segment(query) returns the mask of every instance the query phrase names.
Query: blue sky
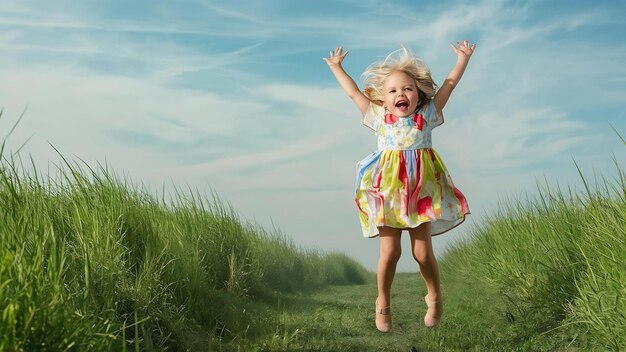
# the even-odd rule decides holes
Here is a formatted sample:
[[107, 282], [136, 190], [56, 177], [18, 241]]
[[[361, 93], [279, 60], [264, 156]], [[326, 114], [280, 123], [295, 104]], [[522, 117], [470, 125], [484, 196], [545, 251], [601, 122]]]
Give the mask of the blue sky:
[[[457, 185], [467, 196], [472, 214], [467, 223], [435, 240], [437, 253], [481, 224], [485, 215], [494, 211], [500, 198], [535, 192], [537, 179], [577, 187], [581, 186], [572, 158], [576, 159], [586, 174], [616, 175], [611, 156], [626, 161], [626, 151], [609, 124], [626, 136], [626, 24], [623, 19], [626, 8], [624, 1], [453, 1], [425, 2], [352, 0], [307, 2], [250, 0], [227, 4], [215, 1], [101, 1], [25, 1], [0, 3], [0, 105], [4, 110], [0, 125], [1, 138], [26, 107], [25, 117], [7, 143], [13, 149], [32, 136], [22, 152], [30, 153], [41, 171], [60, 161], [50, 144], [69, 157], [78, 157], [92, 164], [107, 162], [119, 173], [154, 190], [188, 186], [209, 194], [213, 189], [247, 218], [267, 227], [276, 226], [302, 246], [345, 251], [373, 269], [376, 263], [378, 243], [361, 237], [353, 196], [356, 162], [377, 148], [375, 137], [360, 125], [357, 109], [338, 87], [322, 58], [338, 44], [351, 50], [343, 65], [357, 81], [363, 68], [404, 44], [430, 64], [435, 82], [441, 82], [456, 60], [448, 43], [466, 38], [479, 44], [464, 77], [445, 109], [446, 123], [434, 132], [433, 141]], [[407, 251], [400, 264], [400, 270], [417, 270]]]

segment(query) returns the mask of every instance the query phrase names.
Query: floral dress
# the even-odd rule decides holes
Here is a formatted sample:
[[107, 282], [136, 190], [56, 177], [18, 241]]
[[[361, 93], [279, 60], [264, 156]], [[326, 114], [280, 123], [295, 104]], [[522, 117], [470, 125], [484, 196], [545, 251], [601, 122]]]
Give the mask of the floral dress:
[[378, 235], [378, 226], [384, 226], [399, 228], [412, 228], [426, 222], [431, 222], [431, 234], [437, 235], [445, 232], [460, 224], [470, 212], [465, 197], [454, 185], [441, 159], [432, 147], [431, 136], [432, 129], [444, 123], [443, 115], [437, 112], [432, 99], [409, 117], [400, 118], [390, 114], [386, 114], [381, 107], [372, 103], [362, 118], [363, 124], [374, 131], [378, 138], [378, 150], [357, 163], [356, 202], [364, 237], [374, 237]]

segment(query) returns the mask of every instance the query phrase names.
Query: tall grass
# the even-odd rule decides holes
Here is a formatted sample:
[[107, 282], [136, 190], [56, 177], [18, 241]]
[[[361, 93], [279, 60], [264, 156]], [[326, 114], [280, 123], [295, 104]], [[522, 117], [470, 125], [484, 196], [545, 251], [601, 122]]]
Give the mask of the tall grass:
[[520, 327], [516, 333], [521, 345], [531, 349], [539, 338], [553, 338], [561, 348], [570, 344], [584, 349], [626, 350], [626, 244], [626, 175], [616, 159], [617, 176], [610, 180], [603, 178], [592, 182], [578, 169], [585, 187], [584, 192], [539, 186], [539, 195], [522, 201], [509, 199], [503, 202], [499, 211], [488, 219], [486, 224], [474, 230], [472, 240], [460, 244], [448, 252], [442, 264], [443, 275], [462, 275], [474, 279], [476, 285], [494, 285], [509, 302], [507, 316]]
[[252, 303], [257, 299], [270, 299], [274, 293], [313, 289], [330, 284], [354, 284], [363, 282], [367, 273], [361, 265], [342, 254], [327, 254], [300, 248], [278, 231], [268, 231], [258, 226], [241, 221], [233, 209], [216, 197], [177, 190], [170, 201], [153, 195], [145, 189], [115, 175], [106, 167], [90, 168], [82, 164], [67, 162], [55, 176], [43, 175], [12, 157], [0, 156], [0, 351], [132, 350], [201, 350], [253, 334], [253, 330], [272, 329], [262, 311]]

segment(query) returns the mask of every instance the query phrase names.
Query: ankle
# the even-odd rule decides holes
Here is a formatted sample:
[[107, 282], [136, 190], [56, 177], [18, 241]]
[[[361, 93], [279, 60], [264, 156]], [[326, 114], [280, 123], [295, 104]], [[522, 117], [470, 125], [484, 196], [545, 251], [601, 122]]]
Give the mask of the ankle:
[[391, 308], [389, 307], [382, 308], [380, 307], [376, 307], [376, 313], [380, 315], [389, 316], [391, 313]]
[[382, 308], [389, 308], [391, 305], [390, 299], [388, 298], [383, 298], [383, 296], [378, 296], [376, 300], [376, 303], [377, 307]]

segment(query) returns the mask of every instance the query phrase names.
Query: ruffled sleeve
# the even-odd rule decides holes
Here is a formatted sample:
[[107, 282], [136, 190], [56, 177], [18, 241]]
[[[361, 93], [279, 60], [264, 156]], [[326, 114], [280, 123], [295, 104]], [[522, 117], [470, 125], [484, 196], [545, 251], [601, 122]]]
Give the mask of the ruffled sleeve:
[[383, 108], [375, 104], [370, 103], [367, 110], [365, 114], [362, 115], [362, 121], [363, 125], [371, 129], [376, 132], [379, 130], [383, 116]]
[[437, 112], [433, 99], [431, 99], [428, 104], [426, 110], [425, 116], [426, 116], [427, 123], [431, 125], [433, 129], [434, 128], [444, 123], [444, 117], [442, 112]]

